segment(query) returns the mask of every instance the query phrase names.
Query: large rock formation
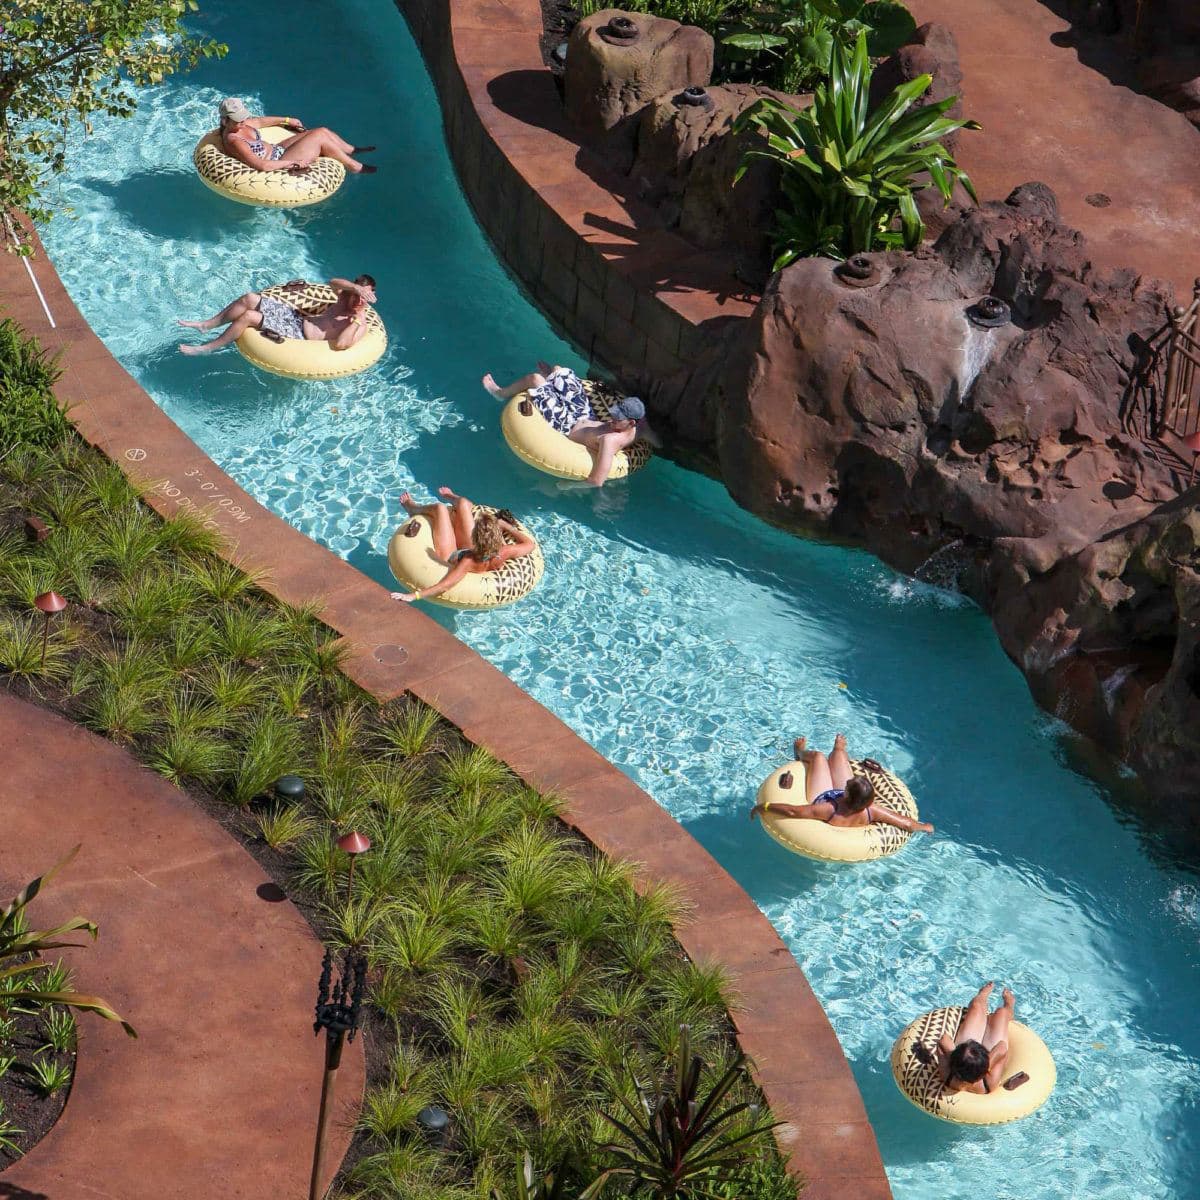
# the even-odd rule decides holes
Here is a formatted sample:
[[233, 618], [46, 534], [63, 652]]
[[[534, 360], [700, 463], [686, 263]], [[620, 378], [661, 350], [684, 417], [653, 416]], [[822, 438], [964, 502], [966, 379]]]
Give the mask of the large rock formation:
[[909, 572], [937, 553], [955, 563], [958, 583], [992, 613], [1005, 648], [1027, 673], [1038, 697], [1083, 729], [1129, 755], [1165, 786], [1195, 792], [1200, 759], [1200, 632], [1200, 521], [1194, 509], [1200, 489], [1181, 502], [1181, 460], [1130, 432], [1126, 421], [1135, 334], [1145, 338], [1161, 325], [1169, 296], [1162, 286], [1127, 272], [1104, 276], [1092, 271], [1081, 235], [1060, 225], [1050, 189], [1032, 183], [1001, 202], [961, 211], [934, 246], [915, 254], [879, 254], [837, 269], [830, 260], [805, 259], [774, 278], [755, 314], [686, 379], [649, 394], [661, 420], [709, 448], [738, 502], [779, 525], [853, 539]]

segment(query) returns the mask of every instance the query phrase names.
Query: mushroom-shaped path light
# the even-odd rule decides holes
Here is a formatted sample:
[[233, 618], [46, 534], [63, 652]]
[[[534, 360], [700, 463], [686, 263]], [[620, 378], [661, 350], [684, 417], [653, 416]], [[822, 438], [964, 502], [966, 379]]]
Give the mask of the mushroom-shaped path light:
[[43, 615], [43, 636], [41, 656], [41, 669], [44, 669], [47, 646], [50, 617], [64, 610], [68, 605], [67, 600], [56, 592], [48, 591], [37, 596], [34, 602], [35, 606]]
[[357, 856], [371, 849], [371, 839], [356, 831], [351, 831], [337, 840], [337, 846], [349, 856], [350, 861], [347, 886], [347, 900], [351, 899], [355, 861]]

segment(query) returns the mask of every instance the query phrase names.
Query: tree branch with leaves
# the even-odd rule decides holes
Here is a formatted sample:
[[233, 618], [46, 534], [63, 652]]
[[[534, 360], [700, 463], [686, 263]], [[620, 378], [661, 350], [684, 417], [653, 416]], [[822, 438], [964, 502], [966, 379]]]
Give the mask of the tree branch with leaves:
[[[172, 73], [193, 67], [202, 59], [224, 55], [226, 46], [185, 33], [184, 17], [198, 9], [195, 0], [0, 0], [0, 211], [23, 213], [35, 224], [47, 221], [54, 214], [44, 197], [49, 178], [65, 170], [68, 133], [77, 122], [90, 134], [96, 115], [129, 117], [137, 110], [136, 88], [156, 84]], [[28, 241], [22, 241], [18, 252], [29, 253]]]

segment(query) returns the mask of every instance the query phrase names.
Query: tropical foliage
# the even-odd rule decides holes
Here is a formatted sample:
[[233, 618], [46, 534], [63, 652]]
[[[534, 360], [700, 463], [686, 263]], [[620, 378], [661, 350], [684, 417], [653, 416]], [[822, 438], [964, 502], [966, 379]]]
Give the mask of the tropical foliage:
[[182, 19], [198, 7], [194, 0], [0, 0], [0, 211], [21, 210], [38, 223], [52, 215], [43, 196], [48, 177], [65, 169], [67, 134], [77, 121], [90, 133], [95, 115], [131, 116], [136, 108], [135, 87], [160, 82], [165, 76], [225, 50], [223, 46], [186, 35]]
[[766, 134], [766, 145], [749, 148], [738, 179], [753, 159], [768, 159], [780, 169], [783, 204], [775, 218], [776, 270], [803, 256], [819, 255], [839, 259], [876, 249], [917, 248], [925, 230], [914, 199], [915, 193], [932, 186], [948, 204], [957, 181], [974, 200], [975, 194], [970, 180], [939, 140], [958, 129], [979, 129], [976, 122], [945, 117], [956, 97], [914, 108], [915, 101], [928, 89], [932, 78], [925, 74], [899, 86], [872, 111], [868, 102], [872, 69], [865, 33], [860, 33], [852, 51], [836, 44], [831, 52], [830, 79], [817, 88], [811, 107], [802, 111], [768, 96], [761, 98], [739, 118], [737, 129], [756, 127]]
[[47, 988], [41, 979], [51, 966], [41, 956], [48, 951], [78, 946], [82, 943], [62, 939], [81, 932], [95, 939], [98, 934], [98, 927], [86, 918], [77, 916], [49, 929], [37, 930], [28, 928], [26, 909], [56, 874], [73, 860], [80, 850], [78, 845], [43, 875], [28, 883], [0, 912], [0, 1007], [12, 1002], [41, 1005], [57, 1004], [95, 1013], [105, 1019], [121, 1023], [128, 1035], [136, 1037], [136, 1031], [101, 998], [57, 987]]
[[[432, 710], [407, 697], [379, 706], [338, 670], [346, 651], [313, 609], [284, 607], [214, 555], [214, 538], [192, 518], [163, 521], [142, 504], [119, 470], [69, 432], [30, 446], [25, 429], [50, 430], [49, 418], [30, 409], [0, 427], [0, 686], [59, 709], [113, 739], [165, 776], [213, 798], [227, 826], [254, 843], [319, 919], [330, 944], [363, 946], [370, 962], [370, 1039], [378, 1056], [359, 1121], [359, 1153], [340, 1192], [348, 1200], [477, 1200], [574, 1197], [606, 1166], [596, 1145], [606, 1134], [599, 1114], [636, 1097], [626, 1066], [633, 1060], [646, 1079], [679, 1054], [682, 1023], [699, 1053], [720, 1062], [732, 1051], [721, 969], [687, 960], [671, 933], [682, 907], [669, 888], [634, 889], [632, 869], [599, 855], [558, 819], [556, 799], [529, 789], [502, 764], [466, 742]], [[33, 596], [52, 587], [72, 601], [51, 627], [46, 663], [3, 630], [23, 629]], [[740, 1200], [782, 1200], [783, 1169], [774, 1154], [749, 1161]], [[453, 1118], [444, 1146], [433, 1147], [421, 1134], [416, 1114], [434, 1103]], [[358, 858], [351, 890], [346, 858], [333, 839], [353, 827], [370, 836], [372, 848]], [[283, 774], [300, 774], [307, 786], [301, 802], [272, 797], [272, 783]], [[47, 540], [29, 543], [17, 532], [26, 513], [50, 527]], [[759, 1103], [757, 1091], [740, 1075], [734, 1086], [738, 1104]], [[0, 335], [0, 378], [5, 374], [5, 341]]]
[[794, 93], [808, 90], [827, 75], [834, 45], [853, 46], [860, 35], [865, 35], [868, 53], [875, 58], [890, 55], [911, 37], [917, 25], [907, 8], [896, 0], [772, 0], [748, 6], [737, 28], [721, 37], [722, 44], [738, 51], [767, 59], [769, 81], [782, 90]]
[[[715, 82], [746, 81], [767, 84], [789, 92], [806, 91], [826, 76], [834, 44], [852, 46], [860, 32], [866, 32], [870, 55], [886, 57], [909, 39], [917, 25], [901, 0], [623, 0], [622, 10], [646, 13], [702, 28], [715, 39], [717, 54], [713, 77]], [[581, 10], [586, 15], [612, 6], [605, 0], [582, 0]]]
[[674, 1069], [664, 1073], [655, 1085], [647, 1086], [635, 1081], [636, 1100], [619, 1095], [620, 1115], [603, 1115], [619, 1137], [602, 1148], [614, 1161], [585, 1192], [581, 1200], [591, 1200], [613, 1179], [623, 1180], [635, 1195], [645, 1195], [653, 1200], [721, 1200], [746, 1158], [746, 1143], [761, 1141], [776, 1124], [759, 1118], [757, 1106], [747, 1099], [732, 1098], [746, 1071], [745, 1058], [739, 1052], [713, 1080], [705, 1080], [703, 1059], [692, 1052], [689, 1028], [682, 1026]]

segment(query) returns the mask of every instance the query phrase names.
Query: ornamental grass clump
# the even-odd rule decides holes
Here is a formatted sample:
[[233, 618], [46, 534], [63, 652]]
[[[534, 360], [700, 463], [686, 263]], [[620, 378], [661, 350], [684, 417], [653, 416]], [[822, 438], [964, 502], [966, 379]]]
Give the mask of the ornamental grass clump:
[[914, 109], [914, 103], [929, 88], [933, 77], [924, 74], [896, 88], [872, 111], [868, 103], [872, 69], [865, 33], [860, 33], [852, 51], [835, 43], [831, 52], [829, 81], [817, 87], [812, 105], [802, 111], [774, 97], [764, 96], [738, 117], [735, 130], [757, 129], [766, 135], [765, 145], [750, 148], [735, 178], [736, 183], [753, 160], [768, 160], [779, 168], [783, 203], [776, 213], [774, 269], [779, 270], [801, 257], [822, 256], [839, 259], [878, 249], [917, 249], [925, 230], [914, 199], [916, 192], [934, 187], [945, 205], [950, 202], [956, 181], [977, 202], [972, 182], [938, 139], [960, 129], [979, 130], [977, 122], [944, 117], [957, 96]]
[[[0, 680], [12, 693], [56, 708], [128, 748], [148, 766], [194, 794], [258, 855], [331, 945], [361, 948], [368, 959], [370, 1083], [358, 1123], [356, 1152], [337, 1193], [344, 1200], [481, 1200], [513, 1194], [526, 1162], [554, 1165], [555, 1186], [576, 1197], [604, 1168], [602, 1112], [614, 1112], [630, 1094], [629, 1066], [648, 1078], [680, 1052], [680, 1025], [689, 1025], [696, 1052], [721, 1062], [733, 1051], [723, 972], [687, 960], [671, 932], [684, 907], [669, 887], [635, 890], [632, 869], [600, 855], [558, 819], [556, 798], [535, 792], [420, 702], [407, 697], [380, 705], [345, 676], [346, 646], [319, 618], [320, 607], [289, 608], [260, 590], [253, 579], [213, 557], [212, 539], [194, 517], [160, 520], [111, 467], [70, 433], [37, 448], [23, 444], [20, 425], [0, 423]], [[31, 653], [30, 588], [61, 590], [71, 603], [51, 627], [45, 667]], [[416, 1116], [429, 1104], [445, 1109], [451, 1123], [437, 1146], [424, 1135]], [[372, 841], [353, 871], [335, 839], [353, 827]], [[274, 795], [274, 783], [286, 774], [305, 781], [303, 799]], [[745, 1159], [777, 1184], [787, 1179], [777, 1157]], [[31, 514], [51, 529], [41, 543], [19, 536]], [[741, 1075], [731, 1089], [743, 1104], [761, 1100]], [[753, 1184], [741, 1200], [778, 1200], [766, 1185]], [[537, 1166], [525, 1191], [537, 1196], [549, 1168]], [[67, 566], [86, 577], [86, 590], [72, 588]]]

